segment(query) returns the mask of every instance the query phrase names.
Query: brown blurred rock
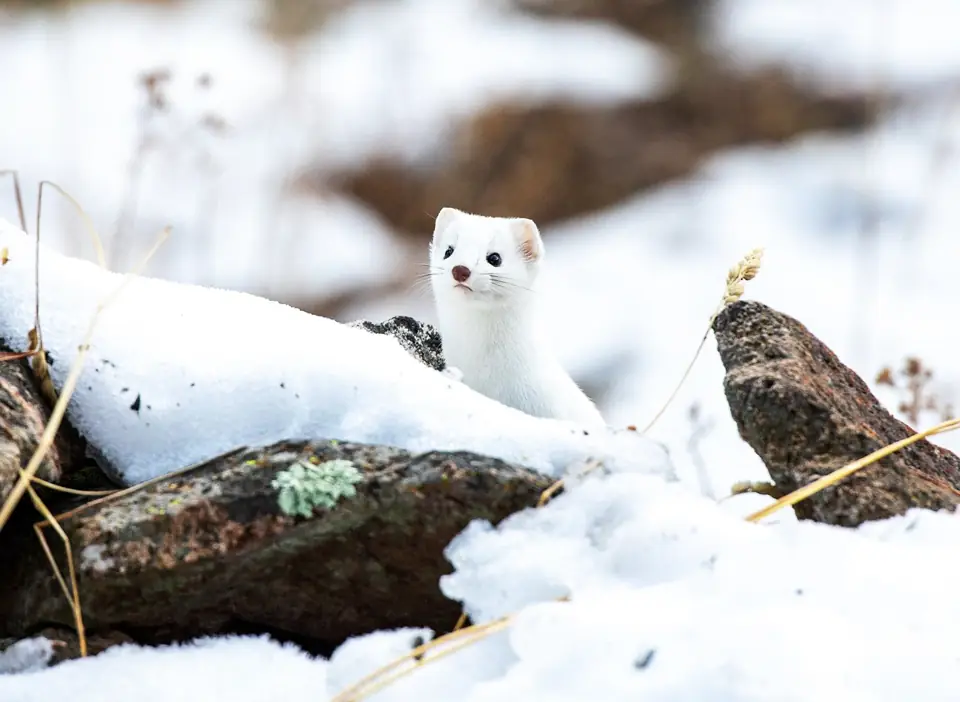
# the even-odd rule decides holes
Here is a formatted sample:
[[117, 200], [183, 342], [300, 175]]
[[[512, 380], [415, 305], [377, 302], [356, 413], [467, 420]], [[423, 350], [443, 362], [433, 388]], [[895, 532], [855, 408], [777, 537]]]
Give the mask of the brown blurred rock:
[[[417, 455], [389, 447], [318, 441], [290, 442], [236, 452], [120, 496], [97, 500], [59, 517], [76, 559], [85, 624], [90, 632], [122, 632], [140, 643], [155, 644], [210, 634], [267, 632], [299, 643], [310, 650], [328, 652], [347, 637], [379, 629], [414, 625], [449, 631], [459, 615], [458, 604], [442, 596], [437, 580], [452, 569], [442, 553], [450, 540], [475, 518], [496, 521], [535, 503], [551, 479], [532, 471], [491, 458], [462, 452], [434, 452]], [[22, 637], [44, 626], [71, 626], [72, 618], [64, 596], [31, 530], [23, 529], [0, 550], [0, 636]], [[277, 490], [270, 485], [279, 472], [299, 461], [321, 462], [333, 459], [348, 459], [363, 476], [355, 496], [342, 498], [332, 510], [318, 509], [308, 518], [287, 516], [279, 508]], [[66, 572], [60, 541], [47, 529], [47, 537]]]
[[531, 107], [507, 104], [495, 105], [452, 129], [452, 139], [431, 165], [412, 166], [390, 159], [375, 160], [349, 172], [325, 173], [322, 164], [299, 180], [299, 186], [311, 190], [340, 188], [364, 201], [402, 232], [424, 240], [432, 229], [432, 219], [443, 205], [490, 215], [531, 217], [542, 225], [609, 207], [644, 190], [688, 176], [716, 151], [738, 145], [782, 142], [809, 131], [859, 129], [869, 121], [863, 95], [825, 96], [806, 87], [787, 71], [775, 68], [745, 73], [714, 53], [706, 29], [715, 4], [712, 0], [512, 0], [519, 9], [544, 16], [607, 21], [631, 33], [656, 42], [671, 55], [678, 68], [675, 88], [661, 99], [610, 106], [547, 104]]
[[490, 215], [530, 217], [542, 225], [608, 207], [645, 189], [689, 175], [708, 157], [723, 148], [743, 144], [781, 142], [810, 130], [859, 128], [867, 121], [862, 99], [855, 97], [818, 97], [804, 91], [783, 72], [772, 70], [743, 77], [723, 69], [702, 67], [683, 76], [677, 91], [660, 100], [608, 107], [555, 104], [529, 108], [504, 105], [493, 107], [457, 129], [448, 149], [431, 168], [418, 168], [387, 160], [370, 163], [357, 172], [324, 175], [319, 171], [305, 176], [300, 185], [309, 189], [340, 188], [367, 203], [399, 230], [424, 238], [432, 231], [432, 219], [443, 205]]
[[[886, 411], [861, 378], [845, 365], [799, 322], [760, 303], [740, 301], [725, 308], [714, 324], [719, 352], [727, 373], [723, 385], [732, 414], [742, 437], [763, 460], [779, 490], [787, 493], [893, 442], [903, 439], [916, 432]], [[923, 439], [795, 505], [798, 518], [848, 526], [901, 514], [912, 507], [953, 509], [960, 501], [960, 457]]]
[[672, 48], [685, 45], [693, 45], [700, 36], [704, 21], [715, 5], [714, 0], [512, 0], [516, 7], [536, 15], [574, 19], [606, 20], [622, 28]]

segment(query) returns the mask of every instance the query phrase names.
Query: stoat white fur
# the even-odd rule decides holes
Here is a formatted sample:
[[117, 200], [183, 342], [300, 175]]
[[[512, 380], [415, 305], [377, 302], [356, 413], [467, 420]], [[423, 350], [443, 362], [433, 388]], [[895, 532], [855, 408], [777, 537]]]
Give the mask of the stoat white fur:
[[571, 378], [551, 350], [537, 308], [536, 282], [544, 257], [544, 248], [537, 225], [529, 219], [486, 217], [446, 207], [438, 215], [430, 248], [430, 275], [445, 359], [462, 373], [462, 381], [471, 388], [502, 403], [535, 416], [565, 420], [594, 427], [604, 426], [605, 422], [596, 407]]

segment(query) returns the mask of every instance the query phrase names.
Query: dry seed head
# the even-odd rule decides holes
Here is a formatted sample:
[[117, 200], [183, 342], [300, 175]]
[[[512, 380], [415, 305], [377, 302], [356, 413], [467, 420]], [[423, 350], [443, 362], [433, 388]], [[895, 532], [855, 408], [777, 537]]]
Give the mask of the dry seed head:
[[763, 252], [763, 248], [757, 248], [748, 253], [741, 261], [730, 269], [727, 276], [727, 281], [723, 304], [727, 305], [739, 300], [744, 293], [744, 281], [752, 280], [759, 271]]

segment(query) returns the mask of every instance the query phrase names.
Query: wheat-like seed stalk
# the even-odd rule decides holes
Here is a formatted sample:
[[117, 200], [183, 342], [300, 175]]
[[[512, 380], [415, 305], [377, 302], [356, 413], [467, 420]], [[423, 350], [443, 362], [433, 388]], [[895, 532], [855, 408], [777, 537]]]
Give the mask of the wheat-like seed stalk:
[[738, 263], [728, 271], [724, 293], [722, 301], [710, 318], [705, 332], [692, 359], [688, 365], [679, 382], [665, 403], [641, 433], [646, 434], [663, 414], [672, 402], [687, 379], [708, 337], [714, 322], [724, 307], [739, 300], [744, 293], [744, 282], [753, 279], [759, 271], [764, 248], [756, 248], [751, 251]]

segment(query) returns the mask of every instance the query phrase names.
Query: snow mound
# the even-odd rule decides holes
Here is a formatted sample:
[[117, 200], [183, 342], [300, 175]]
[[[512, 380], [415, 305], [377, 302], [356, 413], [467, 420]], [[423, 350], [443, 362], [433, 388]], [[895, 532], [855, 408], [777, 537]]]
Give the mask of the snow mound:
[[[477, 624], [513, 614], [508, 627], [476, 643], [407, 673], [368, 699], [378, 702], [510, 702], [517, 700], [644, 702], [818, 702], [829, 698], [865, 702], [951, 702], [959, 698], [960, 605], [955, 596], [960, 580], [952, 556], [960, 545], [960, 515], [914, 510], [903, 516], [850, 529], [807, 522], [752, 525], [681, 484], [633, 472], [590, 478], [542, 507], [515, 514], [495, 527], [476, 521], [451, 543], [446, 552], [456, 571], [440, 581], [444, 594], [461, 602]], [[150, 650], [127, 646], [39, 673], [0, 678], [0, 699], [25, 702], [56, 697], [53, 691], [70, 689], [72, 702], [98, 702], [126, 691], [146, 702], [162, 699], [153, 680], [189, 680], [189, 690], [217, 690], [217, 699], [250, 700], [282, 699], [287, 691], [311, 691], [309, 699], [325, 702], [433, 635], [428, 629], [399, 629], [348, 639], [325, 664], [263, 640], [229, 638], [185, 647]]]
[[198, 699], [238, 702], [263, 702], [276, 699], [322, 700], [326, 687], [326, 661], [312, 658], [294, 646], [277, 644], [266, 637], [226, 637], [221, 639], [205, 638], [185, 644], [151, 648], [125, 644], [113, 647], [94, 657], [70, 661], [34, 673], [0, 677], [0, 698], [7, 702], [29, 702], [46, 699], [68, 699], [74, 702], [116, 702], [135, 699], [139, 702], [175, 702]]
[[[103, 314], [88, 360], [69, 407], [70, 420], [126, 482], [136, 483], [189, 465], [236, 447], [292, 439], [327, 438], [397, 446], [415, 452], [434, 450], [469, 450], [513, 461], [555, 476], [593, 457], [614, 470], [644, 470], [669, 475], [672, 470], [661, 446], [630, 431], [590, 431], [569, 423], [536, 418], [500, 404], [415, 361], [393, 338], [376, 335], [249, 294], [137, 277]], [[65, 380], [95, 308], [122, 281], [122, 276], [42, 247], [40, 257], [41, 323], [45, 344], [53, 359], [51, 374], [58, 389]], [[0, 248], [8, 248], [9, 262], [0, 269], [0, 337], [23, 351], [34, 318], [34, 239], [8, 223], [0, 226]]]

